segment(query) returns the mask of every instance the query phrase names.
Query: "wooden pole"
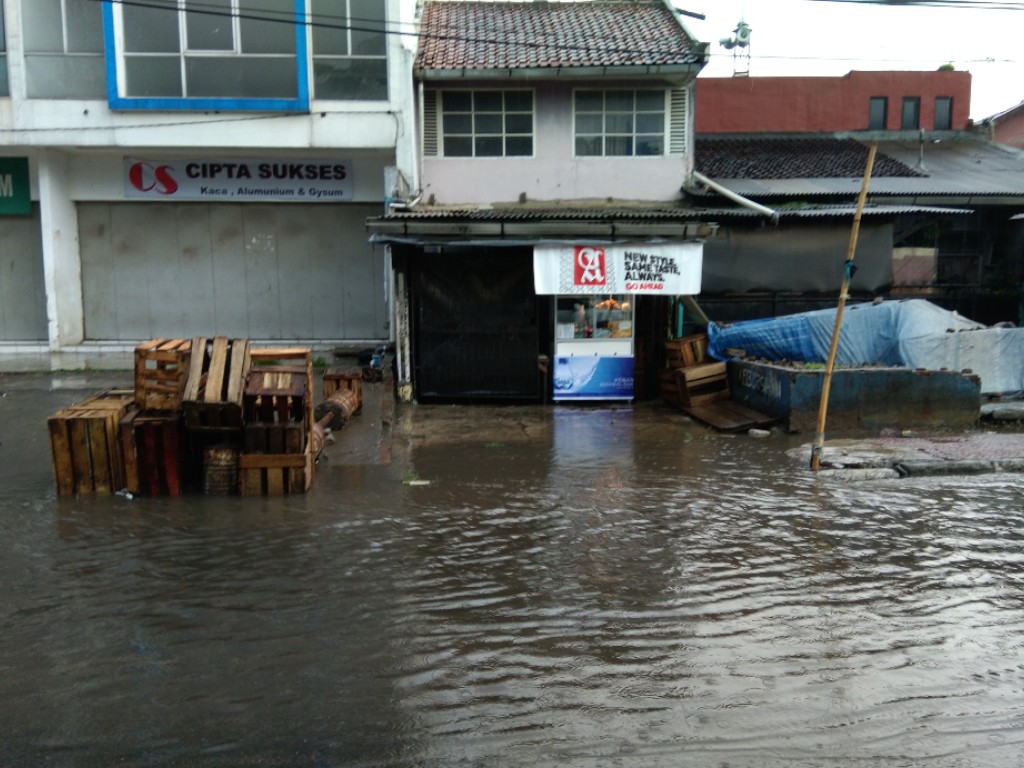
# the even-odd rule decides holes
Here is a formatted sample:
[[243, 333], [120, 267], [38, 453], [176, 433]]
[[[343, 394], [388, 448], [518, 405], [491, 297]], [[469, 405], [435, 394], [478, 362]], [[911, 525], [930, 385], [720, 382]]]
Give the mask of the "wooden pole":
[[829, 394], [844, 310], [853, 273], [853, 264], [861, 219], [876, 153], [877, 144], [873, 142], [870, 146], [867, 162], [853, 223], [847, 257], [844, 263], [843, 276], [829, 353], [826, 364], [819, 406], [816, 436], [811, 458], [810, 467], [812, 471], [818, 471], [824, 444], [824, 434]]

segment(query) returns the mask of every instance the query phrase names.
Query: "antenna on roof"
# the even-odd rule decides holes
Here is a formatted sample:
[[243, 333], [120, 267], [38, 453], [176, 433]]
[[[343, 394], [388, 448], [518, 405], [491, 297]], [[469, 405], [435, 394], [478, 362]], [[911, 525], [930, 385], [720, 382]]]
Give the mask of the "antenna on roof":
[[[732, 36], [719, 39], [720, 44], [727, 49], [733, 51], [734, 69], [734, 76], [749, 76], [750, 64], [750, 52], [749, 47], [752, 28], [741, 18], [733, 32]], [[745, 68], [741, 70], [739, 65], [741, 61], [745, 62]]]

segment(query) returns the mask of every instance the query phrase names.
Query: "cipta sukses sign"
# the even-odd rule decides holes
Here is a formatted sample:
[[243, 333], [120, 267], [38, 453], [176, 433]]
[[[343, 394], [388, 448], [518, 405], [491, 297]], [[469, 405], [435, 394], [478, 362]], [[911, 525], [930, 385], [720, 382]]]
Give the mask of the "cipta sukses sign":
[[534, 247], [534, 269], [536, 294], [576, 294], [619, 293], [677, 295], [695, 295], [700, 293], [701, 281], [703, 244], [691, 242], [679, 243], [641, 243], [594, 245], [588, 244], [542, 244]]
[[335, 159], [262, 159], [217, 158], [174, 160], [124, 158], [124, 188], [126, 197], [171, 200], [201, 200], [327, 202], [350, 201], [352, 197], [351, 161]]

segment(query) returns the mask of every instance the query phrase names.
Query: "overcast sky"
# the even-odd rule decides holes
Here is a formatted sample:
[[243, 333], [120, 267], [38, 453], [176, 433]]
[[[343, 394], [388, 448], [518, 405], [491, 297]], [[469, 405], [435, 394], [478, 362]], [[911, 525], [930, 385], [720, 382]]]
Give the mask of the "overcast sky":
[[[680, 17], [699, 40], [710, 43], [711, 59], [700, 76], [732, 77], [735, 68], [749, 71], [751, 76], [804, 75], [836, 76], [855, 70], [935, 70], [947, 62], [972, 73], [971, 117], [977, 121], [1024, 102], [1024, 4], [1020, 10], [991, 10], [980, 8], [910, 7], [817, 0], [673, 0], [677, 8], [704, 14], [707, 20]], [[752, 28], [749, 48], [727, 50], [718, 40], [731, 36], [741, 18]]]

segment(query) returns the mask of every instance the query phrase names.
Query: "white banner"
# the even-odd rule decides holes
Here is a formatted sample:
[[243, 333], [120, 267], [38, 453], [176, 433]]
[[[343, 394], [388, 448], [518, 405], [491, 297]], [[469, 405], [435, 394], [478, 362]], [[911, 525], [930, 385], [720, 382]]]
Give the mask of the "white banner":
[[674, 295], [698, 295], [701, 287], [703, 244], [698, 242], [652, 244], [640, 243], [602, 245], [539, 245], [534, 247], [535, 290], [537, 294], [577, 294], [618, 293]]
[[351, 161], [335, 159], [285, 159], [263, 158], [256, 159], [218, 158], [163, 160], [124, 158], [124, 189], [126, 197], [169, 200], [200, 200], [330, 202], [348, 201], [352, 199], [353, 187], [351, 172]]

